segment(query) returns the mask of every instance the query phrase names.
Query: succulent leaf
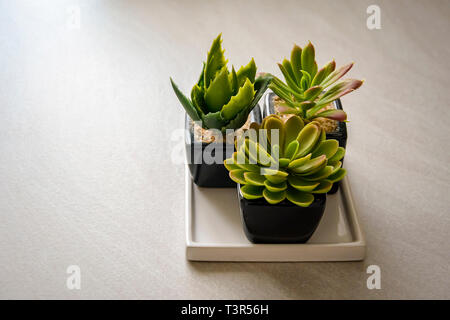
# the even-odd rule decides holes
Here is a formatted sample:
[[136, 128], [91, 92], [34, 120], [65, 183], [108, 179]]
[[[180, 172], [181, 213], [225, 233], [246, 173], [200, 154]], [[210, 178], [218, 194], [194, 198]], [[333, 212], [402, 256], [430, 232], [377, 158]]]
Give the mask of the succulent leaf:
[[285, 151], [284, 156], [290, 159], [291, 160], [295, 157], [298, 151], [299, 147], [299, 142], [296, 140], [292, 140], [287, 146]]
[[296, 84], [299, 82], [296, 82], [296, 77], [294, 73], [293, 68], [289, 60], [285, 59], [282, 62], [282, 64], [284, 68], [287, 72], [289, 75], [290, 79]]
[[300, 83], [302, 77], [302, 73], [299, 71], [302, 69], [301, 62], [301, 58], [302, 50], [299, 46], [295, 45], [291, 52], [291, 63], [296, 82], [296, 83]]
[[230, 85], [232, 90], [232, 94], [233, 96], [237, 94], [239, 89], [239, 84], [236, 72], [234, 68], [234, 66], [232, 66], [232, 71], [230, 75], [229, 76]]
[[207, 60], [203, 64], [201, 73], [197, 82], [193, 87], [191, 91], [191, 101], [182, 93], [171, 79], [172, 86], [174, 91], [186, 112], [193, 121], [197, 121], [202, 120], [201, 124], [204, 129], [219, 129], [223, 133], [228, 129], [239, 129], [245, 124], [251, 111], [257, 104], [268, 87], [273, 76], [268, 74], [255, 80], [256, 70], [256, 65], [253, 57], [248, 64], [242, 67], [236, 72], [233, 65], [230, 73], [227, 68], [227, 61], [224, 56], [224, 51], [221, 44], [222, 40], [220, 34], [213, 42], [207, 56]]
[[308, 174], [316, 171], [323, 167], [323, 165], [327, 163], [327, 159], [325, 155], [321, 155], [321, 156], [308, 160], [303, 164], [300, 166], [298, 166], [291, 169], [296, 173], [303, 174]]
[[329, 162], [335, 162], [340, 160], [344, 157], [345, 153], [345, 149], [343, 147], [339, 147], [334, 155], [330, 158], [329, 157]]
[[[345, 170], [341, 168], [342, 163], [339, 161], [344, 154], [344, 149], [339, 147], [337, 140], [326, 140], [325, 130], [319, 128], [317, 122], [310, 122], [305, 126], [300, 117], [292, 116], [284, 122], [279, 116], [271, 115], [264, 119], [260, 125], [255, 124], [249, 126], [257, 130], [240, 137], [236, 143], [238, 151], [233, 154], [232, 158], [225, 161], [225, 166], [230, 172], [230, 177], [235, 181], [240, 183], [243, 196], [248, 199], [255, 199], [263, 197], [270, 204], [277, 204], [285, 199], [299, 206], [309, 206], [314, 200], [314, 194], [328, 192], [331, 188], [333, 183], [342, 179], [345, 174]], [[281, 143], [268, 134], [266, 130], [278, 130], [283, 137]], [[284, 149], [284, 155], [279, 151]]]
[[341, 78], [352, 68], [353, 64], [354, 63], [350, 63], [336, 70], [331, 73], [323, 80], [321, 84], [325, 88], [333, 84]]
[[207, 107], [210, 112], [216, 112], [221, 110], [223, 106], [227, 104], [230, 99], [232, 95], [232, 91], [228, 77], [228, 71], [225, 65], [218, 74], [210, 84], [206, 91], [205, 96], [205, 100]]
[[286, 193], [286, 196], [289, 201], [299, 206], [304, 207], [308, 207], [314, 200], [314, 196], [310, 193], [303, 192], [293, 188], [289, 188]]
[[301, 157], [307, 155], [314, 147], [320, 136], [321, 132], [320, 128], [319, 127], [315, 122], [310, 122], [312, 123], [307, 124], [300, 132], [297, 138], [299, 142], [300, 146], [297, 156]]
[[264, 186], [265, 178], [264, 176], [259, 174], [255, 172], [245, 172], [244, 175], [245, 180], [247, 183], [248, 184], [258, 186]]
[[256, 93], [253, 99], [250, 104], [236, 115], [234, 119], [230, 120], [230, 122], [226, 126], [221, 129], [224, 131], [227, 129], [234, 129], [241, 128], [246, 122], [251, 111], [257, 104], [268, 87], [271, 80], [273, 76], [267, 76], [259, 77], [255, 80], [254, 87], [255, 91], [256, 89]]
[[321, 141], [317, 148], [313, 151], [312, 156], [313, 158], [317, 157], [321, 155], [325, 155], [327, 159], [329, 159], [337, 152], [339, 145], [338, 141], [333, 139]]
[[333, 185], [333, 184], [331, 181], [327, 180], [322, 180], [318, 186], [311, 192], [315, 194], [320, 194], [329, 192], [331, 189]]
[[194, 107], [196, 107], [197, 111], [200, 115], [208, 113], [209, 111], [206, 105], [206, 103], [204, 99], [204, 91], [203, 87], [202, 87], [197, 84], [192, 88], [191, 95], [191, 100]]
[[220, 128], [226, 124], [227, 123], [225, 119], [222, 118], [221, 113], [222, 112], [218, 111], [214, 113], [209, 113], [205, 115], [204, 115], [202, 120], [204, 125], [209, 128]]
[[311, 119], [316, 119], [314, 118], [321, 117], [339, 121], [343, 121], [347, 120], [347, 115], [345, 111], [338, 109], [330, 109], [323, 111], [310, 116]]
[[270, 180], [265, 180], [264, 182], [265, 188], [272, 192], [280, 192], [286, 190], [288, 187], [287, 183], [284, 181], [280, 183], [276, 184], [269, 181]]
[[286, 158], [280, 158], [279, 161], [279, 167], [281, 168], [285, 168], [289, 165], [290, 161], [290, 159]]
[[243, 185], [245, 186], [241, 187], [241, 191], [244, 197], [251, 200], [258, 199], [263, 197], [263, 193], [264, 187], [259, 187], [252, 185]]
[[276, 204], [282, 201], [286, 198], [286, 193], [285, 191], [275, 192], [269, 191], [268, 189], [264, 189], [263, 192], [263, 196], [269, 204]]
[[236, 117], [237, 114], [242, 111], [245, 107], [249, 105], [253, 99], [255, 92], [252, 84], [249, 79], [246, 79], [244, 86], [240, 87], [237, 95], [233, 96], [226, 105], [223, 106], [221, 113], [222, 117], [227, 120], [230, 120]]
[[295, 83], [294, 79], [292, 79], [289, 73], [286, 69], [282, 64], [278, 64], [279, 67], [289, 87], [294, 91], [300, 93], [302, 93], [302, 91], [299, 86]]
[[296, 160], [291, 161], [288, 167], [288, 168], [293, 170], [297, 168], [302, 166], [311, 159], [311, 155], [312, 155], [311, 153], [303, 157], [295, 159]]
[[319, 181], [324, 179], [330, 176], [333, 171], [334, 171], [332, 166], [328, 166], [325, 162], [325, 165], [322, 164], [319, 168], [318, 166], [319, 169], [316, 169], [316, 172], [312, 174], [305, 176], [302, 178], [308, 181]]
[[232, 180], [237, 183], [244, 184], [246, 184], [246, 181], [244, 176], [245, 170], [241, 169], [236, 169], [231, 171], [230, 171], [229, 175]]
[[294, 188], [300, 191], [306, 192], [310, 192], [316, 188], [320, 183], [321, 182], [309, 181], [305, 180], [298, 176], [293, 175], [289, 175], [288, 180], [289, 184]]
[[327, 178], [329, 180], [333, 183], [337, 182], [343, 179], [346, 174], [346, 170], [343, 168], [341, 168], [338, 170], [332, 175]]
[[334, 71], [336, 65], [334, 60], [333, 60], [327, 64], [318, 71], [314, 77], [312, 82], [311, 85], [312, 86], [321, 85], [323, 81], [330, 73]]
[[205, 88], [208, 88], [215, 75], [217, 71], [221, 70], [226, 65], [227, 61], [225, 59], [224, 54], [224, 50], [222, 50], [221, 43], [222, 43], [221, 34], [213, 41], [213, 42], [207, 56], [207, 62], [206, 62], [204, 74]]
[[301, 53], [301, 62], [302, 70], [306, 71], [310, 76], [314, 76], [315, 75], [314, 68], [318, 68], [316, 67], [318, 66], [315, 67], [315, 51], [314, 47], [310, 41], [303, 49]]
[[304, 125], [304, 124], [303, 120], [299, 117], [291, 117], [285, 122], [286, 132], [286, 139], [285, 137], [286, 144], [288, 144], [292, 141], [297, 139], [299, 132], [303, 129]]
[[246, 79], [250, 80], [251, 84], [255, 82], [256, 68], [257, 70], [256, 65], [254, 59], [252, 58], [250, 62], [245, 66], [242, 66], [237, 72], [237, 78], [239, 86], [240, 87], [242, 87], [246, 81]]
[[270, 85], [270, 87], [276, 95], [282, 99], [278, 104], [277, 112], [280, 114], [292, 114], [301, 116], [304, 120], [311, 120], [319, 116], [339, 121], [346, 121], [346, 114], [342, 111], [321, 111], [327, 104], [355, 90], [361, 86], [364, 81], [356, 80], [344, 80], [327, 91], [324, 91], [334, 84], [346, 74], [352, 68], [353, 62], [336, 70], [336, 64], [334, 60], [328, 62], [325, 66], [318, 70], [315, 58], [315, 50], [310, 41], [303, 49], [295, 45], [291, 52], [291, 61], [285, 59], [278, 65], [285, 78], [285, 83], [275, 77]]
[[197, 110], [189, 99], [180, 91], [178, 87], [170, 77], [171, 84], [174, 91], [178, 99], [184, 108], [186, 112], [193, 121], [199, 121], [201, 120], [200, 116], [197, 111]]
[[323, 89], [321, 86], [312, 86], [304, 92], [304, 98], [307, 100], [312, 102], [313, 101], [322, 93]]

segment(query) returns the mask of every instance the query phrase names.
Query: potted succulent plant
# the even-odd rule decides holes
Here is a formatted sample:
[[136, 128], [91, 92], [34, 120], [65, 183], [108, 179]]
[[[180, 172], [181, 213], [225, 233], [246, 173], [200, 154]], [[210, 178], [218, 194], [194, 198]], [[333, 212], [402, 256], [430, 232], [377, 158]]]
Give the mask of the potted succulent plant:
[[[315, 58], [315, 50], [313, 45], [309, 42], [303, 49], [296, 45], [292, 50], [290, 60], [284, 59], [282, 63], [278, 64], [286, 82], [284, 82], [275, 76], [269, 86], [275, 94], [267, 95], [264, 111], [265, 115], [270, 114], [294, 114], [300, 116], [305, 122], [316, 121], [325, 129], [327, 138], [338, 140], [340, 146], [345, 148], [347, 142], [346, 115], [339, 98], [357, 89], [363, 84], [363, 80], [347, 79], [339, 81], [352, 67], [353, 63], [348, 64], [336, 70], [336, 62], [332, 60], [319, 70]], [[338, 188], [338, 183], [331, 189], [330, 193], [336, 192]]]
[[236, 150], [231, 157], [225, 160], [225, 165], [232, 180], [238, 183], [238, 194], [242, 219], [246, 236], [253, 243], [304, 243], [310, 238], [320, 221], [326, 205], [326, 194], [331, 188], [333, 183], [341, 180], [347, 172], [342, 167], [341, 160], [346, 152], [335, 139], [326, 139], [325, 131], [318, 122], [312, 121], [305, 125], [301, 117], [295, 115], [284, 119], [276, 115], [269, 115], [260, 124], [252, 123], [249, 130], [236, 141]]
[[[255, 79], [257, 67], [253, 59], [246, 65], [241, 67], [237, 72], [233, 67], [229, 72], [221, 45], [222, 41], [220, 34], [213, 42], [202, 69], [199, 79], [191, 91], [191, 99], [187, 98], [179, 89], [172, 79], [170, 79], [174, 91], [186, 112], [186, 128], [189, 133], [186, 136], [186, 149], [187, 159], [193, 181], [198, 185], [204, 187], [234, 187], [235, 183], [229, 179], [227, 170], [223, 167], [223, 160], [230, 156], [234, 150], [234, 138], [238, 131], [251, 120], [261, 122], [260, 108], [255, 108], [269, 84], [271, 79], [270, 75]], [[253, 109], [252, 119], [248, 118]]]

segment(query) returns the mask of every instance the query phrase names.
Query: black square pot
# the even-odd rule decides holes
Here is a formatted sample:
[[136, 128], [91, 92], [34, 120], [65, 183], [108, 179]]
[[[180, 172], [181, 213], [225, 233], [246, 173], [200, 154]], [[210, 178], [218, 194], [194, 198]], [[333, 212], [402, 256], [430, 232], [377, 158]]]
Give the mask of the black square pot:
[[313, 203], [308, 208], [300, 207], [286, 200], [274, 205], [269, 204], [265, 199], [248, 200], [243, 197], [238, 183], [237, 187], [241, 216], [246, 237], [253, 243], [304, 243], [308, 241], [313, 234], [319, 224], [324, 212], [326, 204], [326, 194], [317, 194]]
[[[347, 130], [345, 122], [338, 122], [338, 128], [333, 132], [325, 134], [327, 139], [334, 139], [338, 141], [340, 147], [346, 148], [347, 140]], [[274, 104], [273, 100], [276, 94], [272, 92], [267, 93], [264, 99], [263, 116], [264, 117], [275, 113]], [[337, 192], [339, 188], [340, 182], [336, 182], [338, 183], [334, 183], [331, 189], [327, 194], [333, 194]], [[339, 98], [333, 102], [336, 109], [343, 110], [342, 104]], [[341, 160], [343, 165], [344, 159]]]
[[[236, 187], [236, 183], [229, 178], [229, 173], [223, 164], [224, 160], [231, 157], [235, 149], [234, 143], [228, 143], [224, 142], [218, 143], [215, 142], [207, 143], [195, 140], [193, 127], [189, 117], [186, 113], [185, 120], [185, 142], [186, 156], [191, 176], [195, 184], [200, 187], [219, 188], [229, 188]], [[250, 114], [251, 122], [256, 122], [261, 123], [262, 119], [259, 105], [257, 104]], [[222, 150], [222, 154], [219, 163], [209, 163], [204, 159], [214, 158], [217, 150]]]

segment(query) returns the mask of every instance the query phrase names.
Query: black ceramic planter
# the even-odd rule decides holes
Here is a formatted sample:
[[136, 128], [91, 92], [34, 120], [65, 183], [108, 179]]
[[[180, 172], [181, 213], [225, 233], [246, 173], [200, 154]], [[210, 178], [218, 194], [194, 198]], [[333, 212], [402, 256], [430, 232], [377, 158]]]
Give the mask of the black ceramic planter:
[[319, 224], [324, 212], [326, 204], [326, 194], [317, 194], [313, 203], [308, 208], [300, 207], [286, 200], [274, 205], [269, 204], [265, 199], [249, 200], [243, 197], [238, 183], [237, 187], [241, 216], [246, 236], [252, 243], [304, 243], [308, 241], [313, 234]]
[[[340, 147], [346, 148], [347, 140], [347, 130], [345, 122], [338, 122], [338, 128], [333, 132], [325, 134], [327, 139], [334, 139], [338, 141]], [[263, 116], [264, 117], [275, 113], [273, 99], [276, 95], [272, 92], [266, 94], [264, 101]], [[334, 183], [331, 189], [327, 194], [333, 194], [337, 192], [339, 188], [340, 182], [336, 182], [338, 183]], [[340, 99], [336, 99], [338, 100], [333, 101], [335, 108], [338, 109], [343, 110], [342, 105]], [[342, 165], [344, 161], [344, 159], [345, 158], [341, 159]]]
[[[192, 123], [188, 115], [186, 113], [185, 120], [185, 127], [186, 131], [185, 140], [185, 145], [187, 161], [192, 178], [195, 184], [201, 187], [218, 188], [227, 188], [236, 187], [236, 183], [230, 179], [228, 170], [224, 167], [223, 162], [226, 159], [231, 157], [235, 149], [234, 143], [227, 144], [226, 142], [216, 143], [217, 142], [207, 143], [195, 140]], [[250, 114], [251, 122], [256, 122], [261, 123], [262, 119], [259, 105], [257, 104]], [[219, 161], [212, 163], [207, 159], [214, 159], [217, 150], [221, 150], [222, 155], [218, 155]]]

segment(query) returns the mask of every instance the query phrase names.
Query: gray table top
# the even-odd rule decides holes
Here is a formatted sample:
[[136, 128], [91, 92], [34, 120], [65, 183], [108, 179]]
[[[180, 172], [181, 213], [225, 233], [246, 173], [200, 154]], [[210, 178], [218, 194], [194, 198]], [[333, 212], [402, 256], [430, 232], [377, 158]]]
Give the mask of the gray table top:
[[[381, 30], [368, 30], [366, 9], [373, 1], [233, 1], [207, 1], [159, 2], [131, 1], [61, 1], [54, 2], [2, 1], [0, 5], [0, 298], [357, 298], [450, 298], [449, 189], [450, 130], [447, 123], [450, 119], [448, 79], [450, 48], [447, 43], [450, 27], [450, 6], [448, 1], [376, 1], [381, 9]], [[196, 80], [210, 43], [222, 31], [229, 65], [242, 66], [253, 56], [260, 70], [279, 74], [276, 63], [289, 54], [294, 42], [303, 45], [310, 39], [315, 45], [319, 64], [335, 58], [338, 65], [355, 61], [350, 77], [367, 79], [362, 88], [342, 100], [350, 120], [346, 167], [368, 244], [367, 257], [363, 262], [339, 263], [191, 263], [185, 260], [184, 197], [184, 165], [179, 161], [172, 161], [181, 137], [172, 131], [183, 126], [183, 112], [170, 86], [169, 75], [187, 92]], [[78, 265], [81, 269], [81, 290], [69, 290], [66, 286], [68, 265]], [[378, 265], [381, 269], [382, 290], [367, 290], [368, 265]]]

